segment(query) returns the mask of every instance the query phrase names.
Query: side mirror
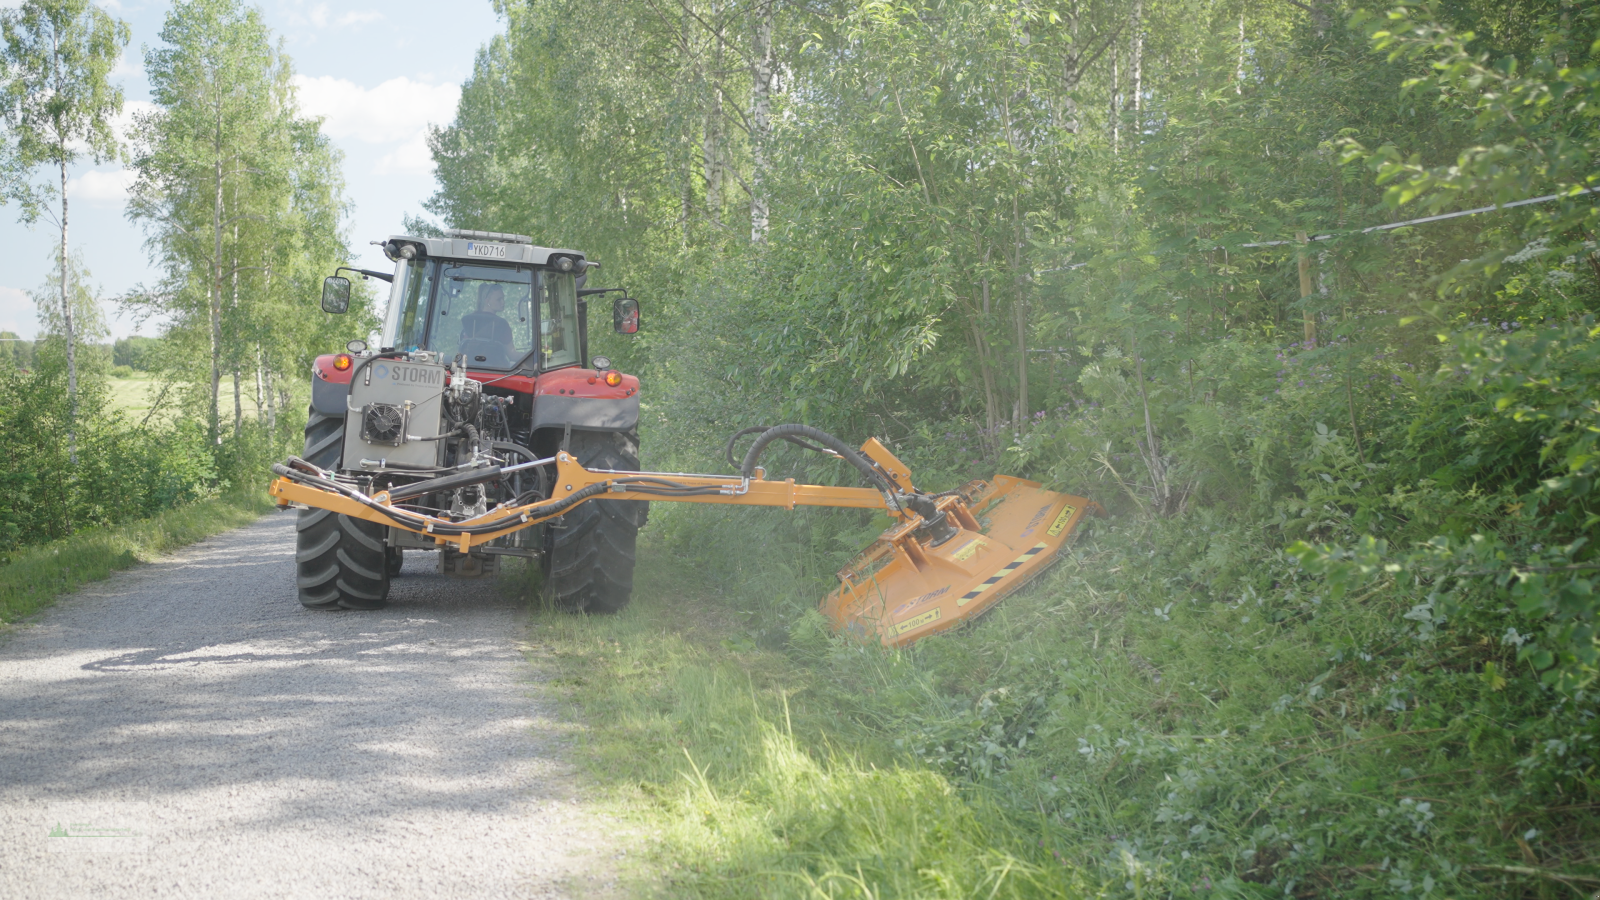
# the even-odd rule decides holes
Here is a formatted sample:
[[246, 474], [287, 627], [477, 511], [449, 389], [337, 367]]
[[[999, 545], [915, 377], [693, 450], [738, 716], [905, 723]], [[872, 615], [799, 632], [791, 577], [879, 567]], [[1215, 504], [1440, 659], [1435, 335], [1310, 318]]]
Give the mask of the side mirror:
[[351, 283], [349, 279], [341, 276], [331, 276], [324, 279], [321, 306], [324, 312], [332, 314], [344, 314], [348, 312], [350, 301]]
[[639, 331], [641, 321], [640, 308], [637, 300], [627, 297], [622, 297], [614, 301], [613, 314], [614, 329], [616, 333], [631, 335]]

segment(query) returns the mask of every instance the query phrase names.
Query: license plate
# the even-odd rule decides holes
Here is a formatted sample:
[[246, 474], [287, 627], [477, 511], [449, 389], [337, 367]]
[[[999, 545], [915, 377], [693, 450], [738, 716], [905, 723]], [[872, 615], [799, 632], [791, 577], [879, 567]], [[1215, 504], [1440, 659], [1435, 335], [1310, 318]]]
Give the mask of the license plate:
[[506, 246], [502, 244], [488, 244], [469, 242], [467, 246], [467, 255], [474, 257], [499, 258], [506, 258]]

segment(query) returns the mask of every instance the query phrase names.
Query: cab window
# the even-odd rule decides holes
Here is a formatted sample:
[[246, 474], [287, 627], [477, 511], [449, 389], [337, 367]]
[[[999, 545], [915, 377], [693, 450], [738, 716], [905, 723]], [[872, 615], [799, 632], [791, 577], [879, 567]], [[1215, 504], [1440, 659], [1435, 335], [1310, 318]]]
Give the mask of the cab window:
[[545, 270], [542, 274], [539, 294], [540, 342], [543, 368], [554, 368], [579, 363], [579, 339], [576, 304], [576, 285], [574, 275]]

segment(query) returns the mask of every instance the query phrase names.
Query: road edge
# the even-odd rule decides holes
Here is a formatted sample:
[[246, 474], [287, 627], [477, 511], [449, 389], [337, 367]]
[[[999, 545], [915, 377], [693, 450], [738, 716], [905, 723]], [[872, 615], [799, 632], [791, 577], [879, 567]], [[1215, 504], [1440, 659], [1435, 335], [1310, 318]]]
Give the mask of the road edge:
[[58, 598], [92, 582], [105, 579], [115, 572], [155, 559], [168, 552], [248, 524], [274, 509], [274, 503], [264, 490], [252, 489], [182, 505], [145, 519], [87, 529], [69, 537], [38, 546], [19, 549], [0, 562], [0, 634], [51, 605]]

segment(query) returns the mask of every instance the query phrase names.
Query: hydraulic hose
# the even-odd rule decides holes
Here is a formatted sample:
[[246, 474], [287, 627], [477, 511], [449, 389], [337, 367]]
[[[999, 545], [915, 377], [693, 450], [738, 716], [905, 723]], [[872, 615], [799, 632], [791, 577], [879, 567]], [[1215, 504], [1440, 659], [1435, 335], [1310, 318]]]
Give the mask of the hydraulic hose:
[[[725, 447], [725, 457], [729, 465], [735, 469], [740, 469], [740, 463], [733, 456], [736, 442], [747, 435], [760, 433], [770, 430], [771, 426], [762, 425], [749, 427], [739, 430], [730, 437]], [[832, 452], [826, 449], [791, 436], [785, 436], [784, 439], [789, 442], [808, 450], [816, 452]]]
[[[271, 469], [274, 473], [305, 485], [332, 491], [372, 509], [408, 529], [443, 536], [480, 535], [502, 530], [512, 520], [504, 518], [479, 525], [441, 525], [431, 520], [377, 502], [355, 490], [331, 480], [310, 473], [294, 464], [316, 468], [295, 457], [290, 457], [289, 465], [273, 464]], [[587, 486], [560, 500], [548, 501], [532, 511], [542, 516], [559, 515], [579, 503], [610, 490], [610, 484], [604, 482]], [[426, 527], [432, 523], [431, 531]]]
[[856, 450], [832, 435], [813, 427], [801, 424], [783, 424], [763, 431], [750, 447], [739, 470], [743, 477], [753, 477], [756, 464], [766, 447], [777, 440], [801, 437], [814, 441], [824, 449], [831, 451], [861, 472], [872, 486], [892, 498], [901, 492], [876, 467]]

